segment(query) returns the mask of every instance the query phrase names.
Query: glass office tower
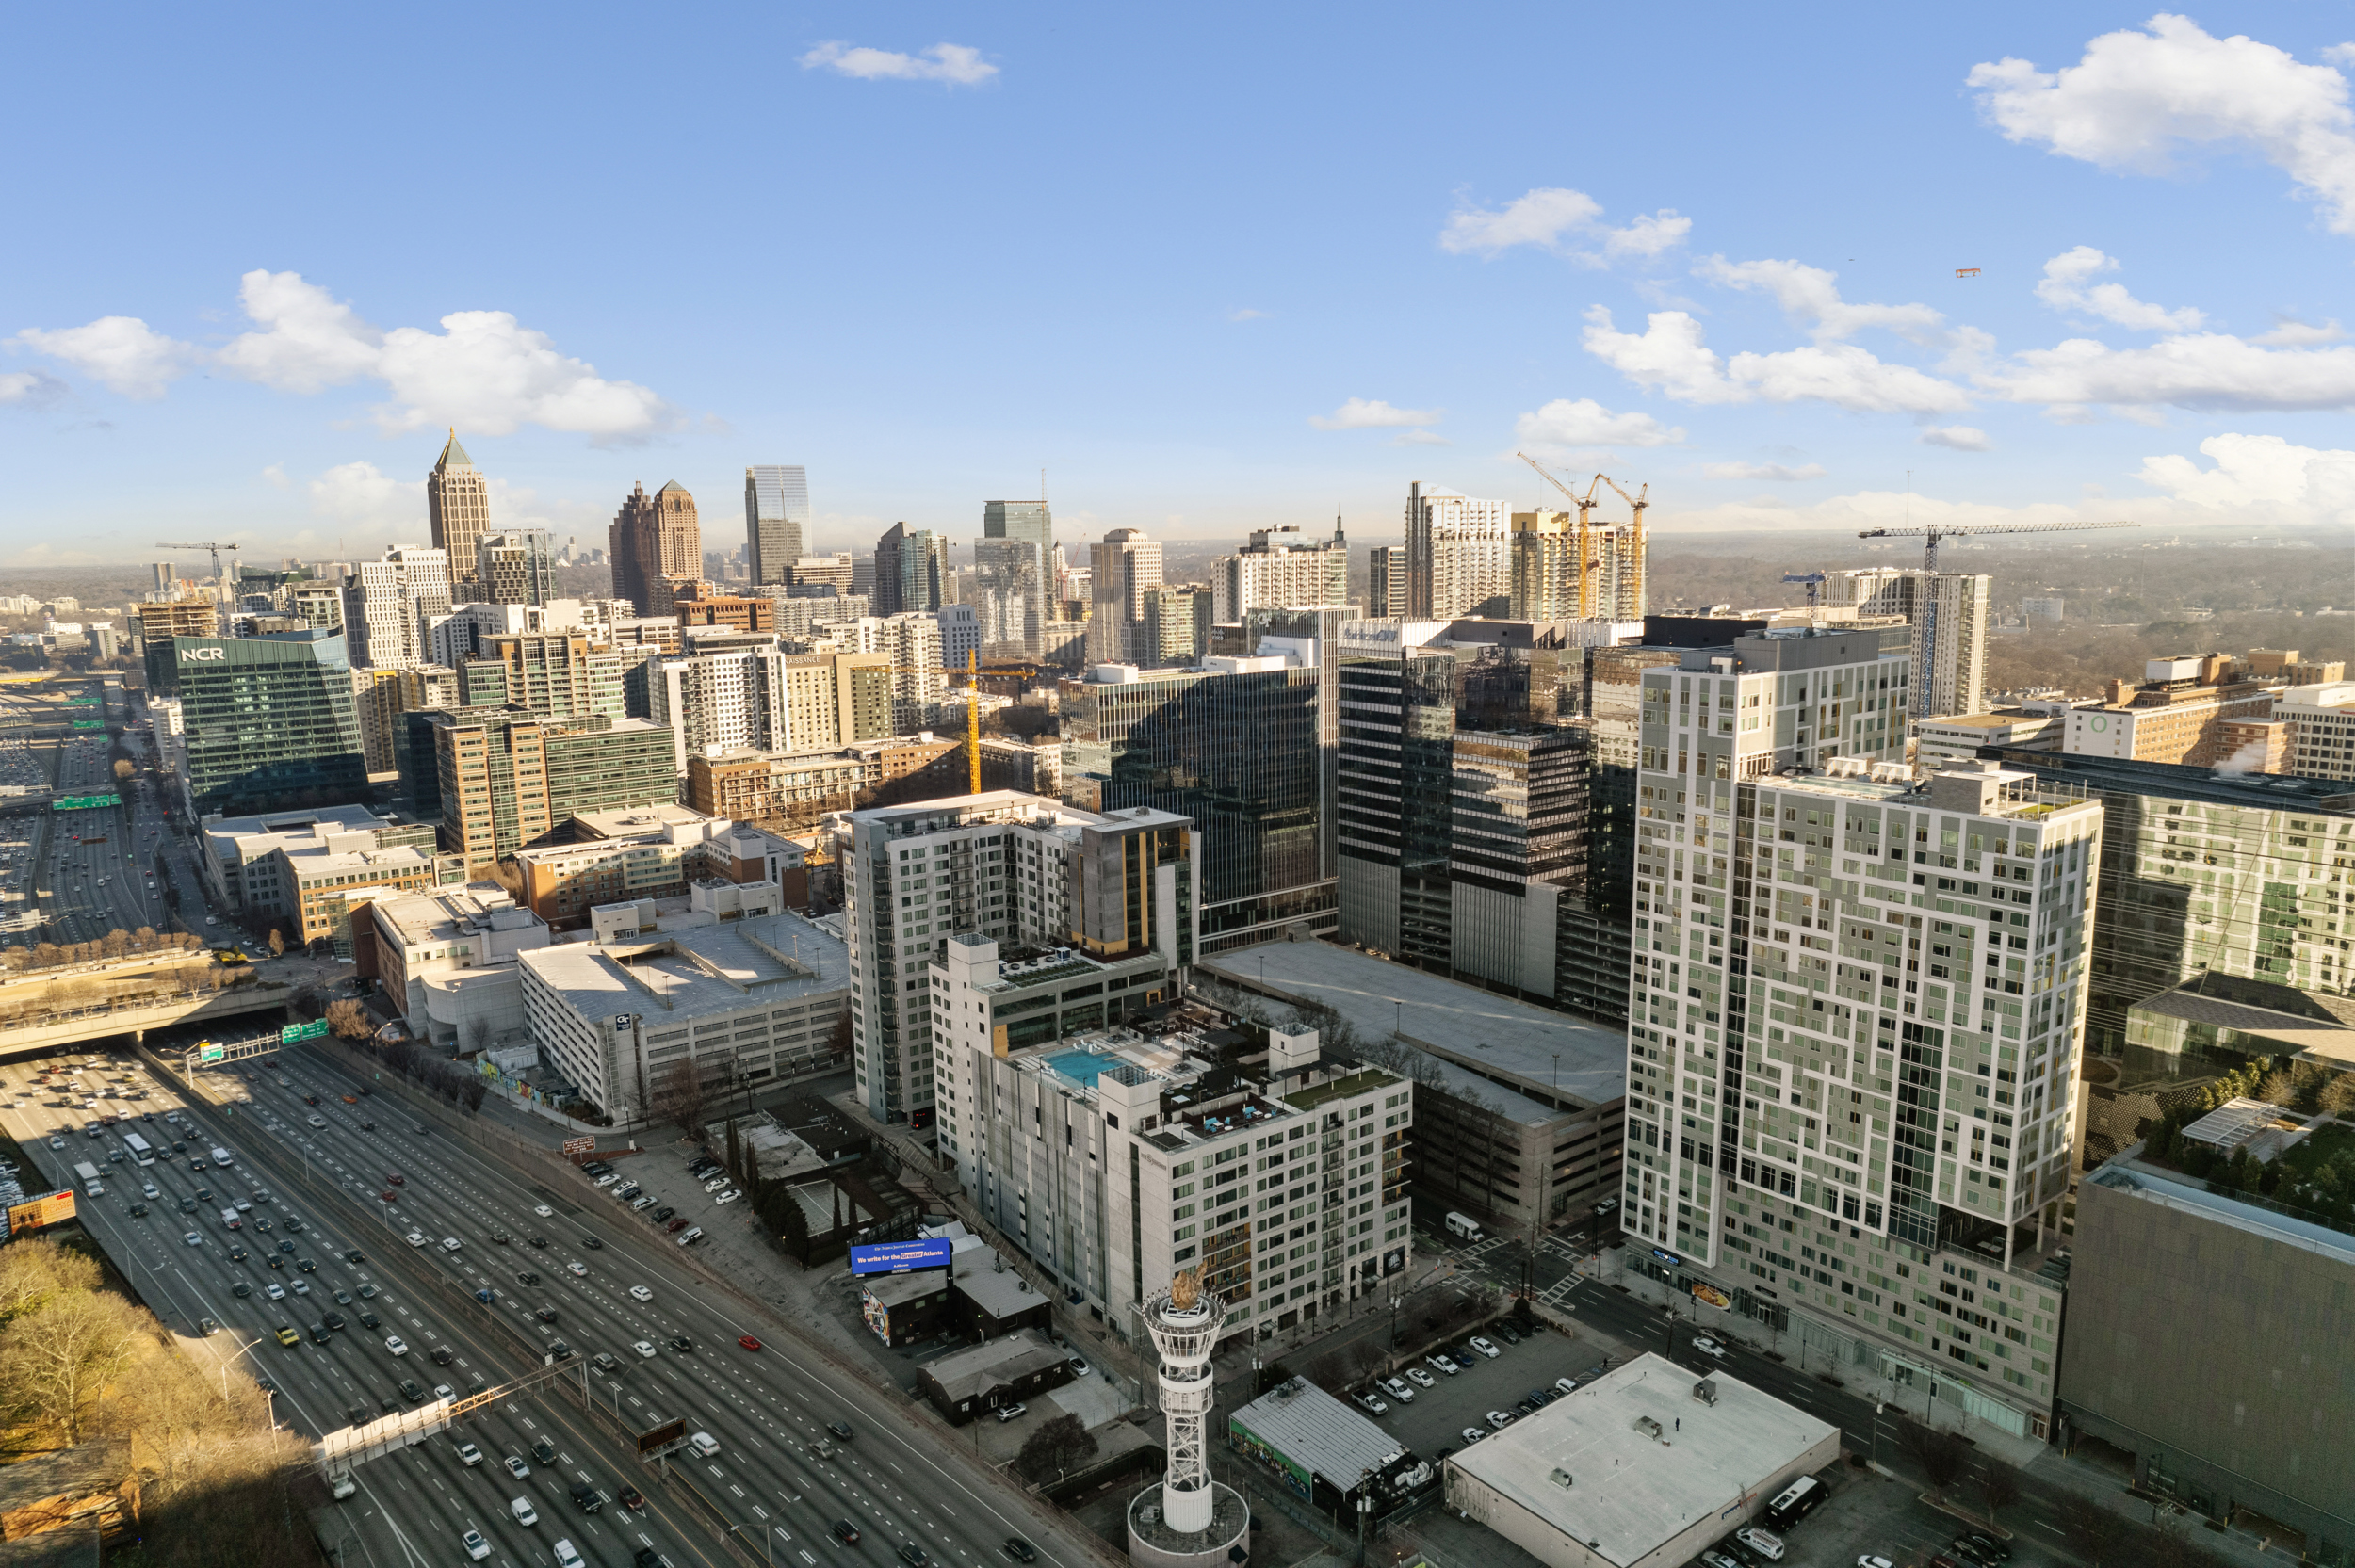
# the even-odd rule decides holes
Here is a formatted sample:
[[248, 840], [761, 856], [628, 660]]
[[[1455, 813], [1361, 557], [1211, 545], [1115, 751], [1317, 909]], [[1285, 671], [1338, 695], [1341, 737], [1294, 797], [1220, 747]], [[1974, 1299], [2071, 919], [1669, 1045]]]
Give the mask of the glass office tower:
[[184, 722], [189, 803], [193, 813], [235, 815], [358, 802], [367, 800], [368, 781], [346, 642], [343, 635], [305, 626], [246, 638], [177, 638], [172, 642]]
[[746, 468], [745, 497], [748, 562], [752, 583], [783, 586], [791, 582], [791, 566], [804, 552], [806, 529], [810, 515], [805, 469], [803, 465], [753, 465]]

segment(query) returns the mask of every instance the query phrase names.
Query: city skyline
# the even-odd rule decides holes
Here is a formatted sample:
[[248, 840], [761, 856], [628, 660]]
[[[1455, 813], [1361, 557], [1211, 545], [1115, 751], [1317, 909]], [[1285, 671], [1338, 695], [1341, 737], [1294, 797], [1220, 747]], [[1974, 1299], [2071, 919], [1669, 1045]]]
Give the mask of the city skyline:
[[[2233, 6], [2190, 17], [2062, 19], [2013, 5], [1920, 19], [1904, 52], [1860, 77], [1838, 13], [1792, 29], [1728, 9], [1695, 33], [1642, 17], [1473, 19], [1452, 57], [1405, 25], [1354, 37], [1334, 73], [1314, 18], [1289, 18], [1242, 58], [1184, 40], [1147, 50], [1120, 29], [916, 10], [871, 38], [867, 16], [722, 17], [673, 47], [683, 57], [782, 55], [777, 95], [842, 133], [778, 151], [734, 105], [705, 105], [637, 150], [544, 150], [487, 244], [460, 261], [362, 218], [439, 151], [458, 165], [548, 108], [529, 81], [487, 119], [413, 137], [356, 128], [275, 153], [288, 186], [332, 192], [284, 211], [211, 185], [240, 109], [130, 169], [97, 143], [25, 174], [74, 240], [0, 261], [13, 312], [0, 326], [0, 443], [33, 477], [0, 522], [0, 564], [102, 558], [169, 531], [315, 558], [424, 536], [424, 438], [453, 425], [488, 477], [493, 525], [590, 538], [631, 482], [658, 469], [702, 496], [735, 493], [746, 466], [785, 460], [812, 471], [812, 542], [870, 541], [896, 521], [969, 541], [974, 499], [1046, 490], [1079, 536], [1128, 525], [1178, 542], [1332, 516], [1372, 538], [1413, 479], [1527, 507], [1551, 500], [1511, 453], [1648, 484], [1665, 532], [2120, 515], [2172, 528], [2342, 521], [2355, 352], [2331, 312], [2349, 245], [2355, 151], [2343, 42], [2312, 17]], [[1581, 87], [1591, 123], [1644, 126], [1611, 143], [1500, 135], [1485, 121], [1389, 124], [1367, 86], [1411, 63], [1467, 88], [1497, 48], [1656, 61], [1670, 46], [1691, 89], [1750, 113], [1737, 144], [1712, 120], [1663, 121], [1642, 72], [1598, 73]], [[859, 243], [801, 249], [777, 278], [707, 245], [616, 276], [549, 253], [577, 204], [666, 171], [690, 140], [716, 159], [673, 198], [717, 214], [720, 186], [758, 178], [791, 196], [739, 246], [814, 210]], [[163, 29], [107, 68], [142, 112], [170, 117], [212, 52], [261, 50], [305, 107], [305, 64], [370, 50], [376, 23], [297, 43]], [[999, 214], [1055, 202], [1068, 238], [1048, 264], [931, 246], [931, 228]], [[31, 115], [89, 90], [80, 18], [53, 18], [27, 40], [60, 67], [27, 89]], [[759, 377], [746, 343], [788, 343], [809, 377]], [[1239, 107], [1202, 142], [1195, 88], [1208, 79]], [[1242, 223], [1254, 238], [1242, 254], [1166, 238]], [[1100, 143], [1067, 154], [1055, 132], [1080, 115], [1108, 124]], [[117, 239], [160, 220], [184, 236], [169, 253]], [[497, 20], [469, 22], [488, 52], [528, 45]], [[1825, 191], [1872, 192], [1870, 222], [1849, 221]], [[2175, 75], [2206, 84], [2197, 105], [2160, 92]], [[899, 369], [919, 345], [934, 373], [914, 385]], [[1402, 327], [1437, 350], [1400, 357]]]

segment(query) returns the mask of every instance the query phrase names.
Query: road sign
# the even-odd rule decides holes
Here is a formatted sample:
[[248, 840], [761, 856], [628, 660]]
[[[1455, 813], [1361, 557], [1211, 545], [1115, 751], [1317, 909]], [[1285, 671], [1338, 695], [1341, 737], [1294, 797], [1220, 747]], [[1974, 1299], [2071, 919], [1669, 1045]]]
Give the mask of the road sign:
[[642, 1456], [683, 1440], [686, 1431], [684, 1418], [674, 1418], [664, 1423], [643, 1431], [638, 1434], [638, 1450]]
[[948, 1269], [951, 1265], [952, 1244], [947, 1239], [919, 1238], [913, 1240], [849, 1248], [850, 1269], [854, 1276], [874, 1273], [899, 1273], [919, 1269]]
[[77, 730], [103, 730], [106, 726], [106, 722], [103, 719], [92, 720], [74, 720], [72, 726]]
[[595, 1139], [592, 1136], [569, 1138], [562, 1143], [562, 1152], [568, 1157], [575, 1157], [593, 1152], [595, 1145]]
[[64, 797], [52, 800], [52, 810], [58, 811], [121, 806], [122, 801], [119, 794], [108, 793], [101, 795]]
[[325, 1038], [330, 1032], [328, 1025], [324, 1018], [287, 1026], [280, 1030], [280, 1043], [284, 1044], [307, 1040]]
[[200, 1043], [199, 1052], [200, 1064], [208, 1065], [219, 1062], [225, 1058], [226, 1049], [224, 1045], [208, 1042]]

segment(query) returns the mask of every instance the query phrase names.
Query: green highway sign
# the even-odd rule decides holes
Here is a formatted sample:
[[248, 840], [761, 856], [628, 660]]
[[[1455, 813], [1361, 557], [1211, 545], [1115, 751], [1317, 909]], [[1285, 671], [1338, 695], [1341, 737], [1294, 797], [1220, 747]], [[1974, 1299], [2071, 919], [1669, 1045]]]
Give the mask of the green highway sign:
[[98, 705], [97, 700], [92, 698], [79, 698], [77, 699], [69, 699], [61, 705], [85, 707]]
[[325, 1038], [329, 1032], [329, 1026], [324, 1018], [287, 1026], [282, 1028], [280, 1037], [282, 1045], [300, 1041]]
[[121, 806], [122, 801], [119, 794], [110, 793], [100, 795], [59, 798], [52, 801], [52, 810], [58, 811]]
[[199, 1063], [207, 1065], [219, 1062], [225, 1059], [225, 1046], [217, 1043], [205, 1043], [199, 1045]]
[[94, 720], [74, 720], [72, 726], [77, 730], [103, 730], [106, 726], [106, 721], [102, 719]]

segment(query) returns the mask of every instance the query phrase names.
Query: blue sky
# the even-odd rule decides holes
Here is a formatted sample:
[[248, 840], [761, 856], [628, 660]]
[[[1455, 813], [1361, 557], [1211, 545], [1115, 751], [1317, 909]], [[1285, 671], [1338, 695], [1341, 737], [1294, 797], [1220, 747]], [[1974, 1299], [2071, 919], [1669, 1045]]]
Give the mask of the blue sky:
[[2217, 7], [2173, 18], [2131, 8], [1989, 4], [1939, 8], [1582, 7], [778, 7], [23, 11], [14, 16], [9, 186], [19, 242], [0, 252], [0, 563], [146, 558], [156, 538], [241, 538], [256, 552], [332, 557], [425, 536], [419, 483], [450, 423], [497, 484], [500, 517], [595, 542], [630, 482], [682, 481], [702, 500], [707, 545], [739, 543], [743, 465], [804, 462], [824, 543], [862, 547], [894, 519], [973, 535], [983, 499], [1049, 490], [1066, 538], [1117, 525], [1210, 538], [1280, 520], [1392, 535], [1408, 479], [1535, 504], [1539, 482], [1511, 453], [1650, 485], [1658, 530], [1851, 526], [1912, 513], [1973, 522], [2130, 516], [2170, 527], [2355, 522], [2355, 296], [2354, 21], [2340, 8]]

